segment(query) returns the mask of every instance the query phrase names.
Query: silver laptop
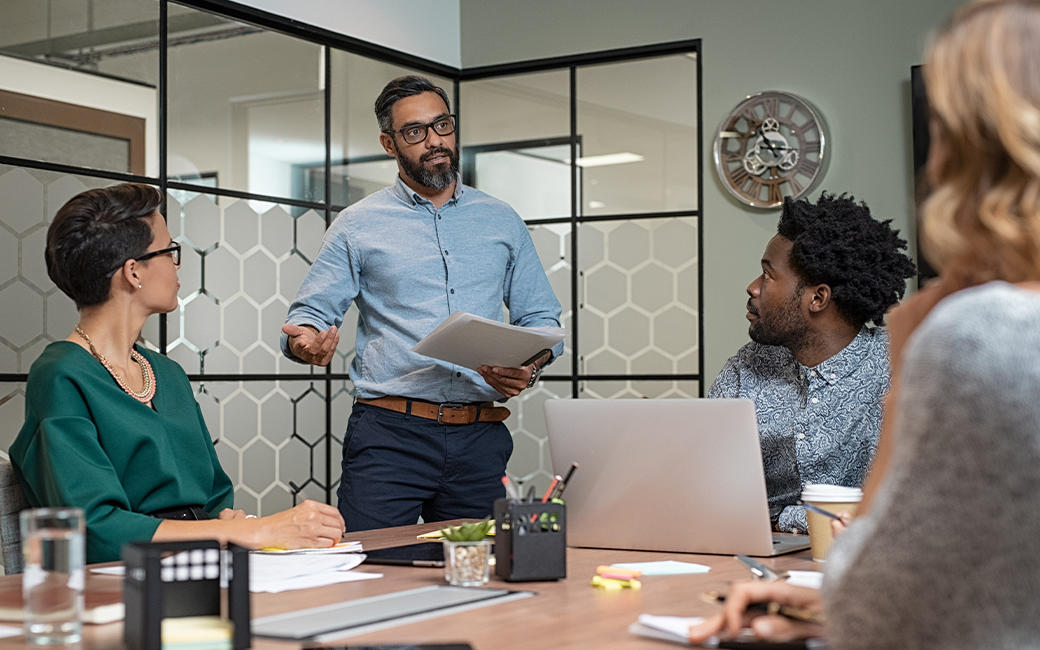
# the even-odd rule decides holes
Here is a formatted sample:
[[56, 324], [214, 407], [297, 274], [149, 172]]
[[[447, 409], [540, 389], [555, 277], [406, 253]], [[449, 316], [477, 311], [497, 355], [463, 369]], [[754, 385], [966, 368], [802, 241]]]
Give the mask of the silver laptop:
[[754, 404], [748, 399], [627, 399], [611, 400], [547, 400], [545, 415], [554, 473], [564, 475], [573, 461], [580, 464], [562, 496], [567, 504], [567, 541], [570, 546], [677, 552], [769, 556], [808, 548], [808, 536], [772, 534]]

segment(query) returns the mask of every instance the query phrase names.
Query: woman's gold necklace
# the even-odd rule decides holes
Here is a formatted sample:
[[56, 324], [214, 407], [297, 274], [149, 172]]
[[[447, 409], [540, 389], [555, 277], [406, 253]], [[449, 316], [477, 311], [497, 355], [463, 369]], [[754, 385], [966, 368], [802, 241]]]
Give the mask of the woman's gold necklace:
[[87, 343], [91, 354], [100, 361], [107, 371], [111, 374], [122, 389], [131, 396], [142, 403], [149, 403], [155, 395], [156, 383], [152, 367], [145, 357], [135, 349], [131, 349], [131, 357], [140, 367], [143, 375], [144, 385], [141, 392], [134, 391], [112, 366], [108, 360], [96, 350], [87, 334], [83, 330], [77, 323], [75, 330]]

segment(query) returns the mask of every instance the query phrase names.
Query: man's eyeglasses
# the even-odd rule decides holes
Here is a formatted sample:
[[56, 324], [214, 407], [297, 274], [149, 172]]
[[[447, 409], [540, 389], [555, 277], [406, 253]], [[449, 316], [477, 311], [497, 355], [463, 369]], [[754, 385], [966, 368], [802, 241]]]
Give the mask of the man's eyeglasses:
[[417, 144], [423, 142], [428, 136], [428, 132], [431, 127], [439, 136], [445, 136], [450, 135], [455, 132], [456, 126], [456, 117], [454, 114], [441, 117], [429, 123], [408, 125], [400, 129], [383, 132], [390, 135], [400, 133], [407, 144]]
[[[139, 257], [129, 258], [138, 261], [144, 261], [160, 255], [171, 254], [174, 264], [179, 267], [181, 262], [181, 243], [175, 243], [170, 247], [147, 253]], [[125, 264], [125, 260], [107, 274], [106, 277], [111, 278]]]

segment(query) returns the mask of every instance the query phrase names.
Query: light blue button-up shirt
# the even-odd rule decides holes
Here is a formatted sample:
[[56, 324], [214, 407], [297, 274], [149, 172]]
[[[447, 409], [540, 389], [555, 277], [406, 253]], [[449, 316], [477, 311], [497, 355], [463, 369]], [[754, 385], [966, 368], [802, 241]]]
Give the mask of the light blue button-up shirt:
[[884, 397], [889, 388], [888, 334], [884, 330], [864, 327], [848, 346], [835, 355], [813, 368], [801, 365], [787, 348], [750, 342], [728, 361], [708, 393], [709, 398], [748, 397], [755, 403], [770, 510], [777, 528], [784, 532], [807, 532], [805, 509], [797, 505], [803, 487], [811, 483], [861, 487], [874, 456], [880, 434]]
[[[501, 322], [504, 304], [508, 308], [512, 324], [526, 327], [559, 326], [561, 307], [550, 286], [524, 221], [507, 204], [457, 181], [454, 196], [438, 209], [413, 191], [398, 177], [394, 186], [382, 190], [345, 209], [326, 232], [321, 249], [290, 308], [286, 322], [326, 330], [333, 324], [339, 327], [348, 308], [355, 302], [358, 312], [356, 355], [348, 372], [361, 398], [395, 395], [435, 402], [479, 402], [505, 399], [476, 372], [411, 352], [411, 348], [457, 309]], [[281, 335], [282, 352], [290, 359], [297, 360], [288, 347], [288, 335]], [[562, 341], [553, 351], [554, 358], [563, 353]]]

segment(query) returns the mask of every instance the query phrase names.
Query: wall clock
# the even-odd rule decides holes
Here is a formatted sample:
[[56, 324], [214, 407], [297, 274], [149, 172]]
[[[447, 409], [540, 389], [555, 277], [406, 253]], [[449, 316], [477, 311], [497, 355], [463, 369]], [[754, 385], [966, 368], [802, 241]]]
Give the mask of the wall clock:
[[724, 119], [717, 132], [714, 147], [714, 159], [717, 173], [725, 188], [741, 202], [756, 208], [778, 208], [787, 196], [798, 198], [809, 192], [824, 174], [827, 159], [828, 133], [822, 115], [806, 100], [785, 92], [767, 91], [750, 95], [737, 105]]

